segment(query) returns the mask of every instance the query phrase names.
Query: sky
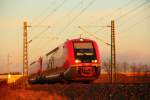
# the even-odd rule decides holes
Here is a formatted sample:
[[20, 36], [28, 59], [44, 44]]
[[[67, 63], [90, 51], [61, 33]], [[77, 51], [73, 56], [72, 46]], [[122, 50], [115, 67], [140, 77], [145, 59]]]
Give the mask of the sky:
[[149, 0], [0, 0], [0, 72], [15, 71], [22, 71], [22, 67], [23, 35], [23, 22], [26, 21], [33, 27], [28, 28], [28, 40], [32, 39], [33, 40], [29, 45], [29, 63], [36, 59], [40, 56], [46, 54], [46, 53], [62, 43], [67, 39], [78, 38], [81, 34], [83, 38], [89, 38], [97, 41], [101, 55], [103, 61], [110, 59], [110, 46], [107, 45], [93, 37], [87, 34], [78, 28], [78, 25], [82, 27], [87, 31], [102, 39], [106, 42], [110, 42], [110, 28], [105, 26], [110, 26], [111, 20], [115, 20], [116, 43], [116, 47], [117, 61], [119, 62], [126, 61], [130, 63], [137, 63], [150, 64], [150, 28], [149, 30], [150, 22], [150, 4]]

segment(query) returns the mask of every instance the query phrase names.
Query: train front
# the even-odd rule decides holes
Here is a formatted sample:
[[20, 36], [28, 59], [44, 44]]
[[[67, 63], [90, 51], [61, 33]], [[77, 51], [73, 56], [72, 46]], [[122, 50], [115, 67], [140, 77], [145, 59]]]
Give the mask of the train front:
[[100, 70], [101, 64], [99, 52], [97, 44], [95, 41], [87, 39], [83, 39], [82, 38], [78, 39], [74, 39], [68, 42], [67, 47], [68, 45], [68, 53], [71, 65], [68, 69], [64, 74], [65, 78], [67, 79], [71, 79], [73, 81], [92, 81], [98, 78], [99, 74], [100, 74]]

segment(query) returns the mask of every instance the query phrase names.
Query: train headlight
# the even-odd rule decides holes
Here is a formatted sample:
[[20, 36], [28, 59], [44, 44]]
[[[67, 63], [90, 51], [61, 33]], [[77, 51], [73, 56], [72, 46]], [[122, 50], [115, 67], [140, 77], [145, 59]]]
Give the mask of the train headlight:
[[92, 62], [97, 63], [97, 60], [92, 60]]
[[81, 61], [77, 59], [76, 58], [75, 63], [80, 63]]

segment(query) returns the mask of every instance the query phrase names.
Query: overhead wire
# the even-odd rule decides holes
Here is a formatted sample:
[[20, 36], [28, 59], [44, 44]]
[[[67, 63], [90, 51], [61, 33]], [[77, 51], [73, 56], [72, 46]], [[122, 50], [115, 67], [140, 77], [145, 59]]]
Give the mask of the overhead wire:
[[[66, 27], [65, 26], [62, 32], [65, 31], [66, 28], [69, 27], [69, 25], [71, 25], [73, 22], [80, 14], [82, 14], [82, 12], [84, 12], [84, 10], [86, 10], [86, 8], [88, 8], [90, 6], [90, 4], [92, 4], [94, 1], [92, 1], [89, 3], [89, 5], [82, 10], [78, 15], [79, 15], [73, 18], [71, 22], [67, 24]], [[58, 9], [58, 7], [55, 8], [54, 11], [56, 11], [56, 9]], [[131, 1], [126, 4], [127, 6]], [[61, 5], [63, 5], [64, 3], [63, 1]], [[79, 3], [82, 3], [82, 0]], [[72, 10], [75, 9], [76, 7], [75, 7]], [[39, 33], [43, 33], [43, 31]], [[46, 19], [47, 17], [43, 18]], [[38, 35], [34, 36], [37, 37]], [[102, 28], [101, 30], [103, 30]], [[120, 9], [120, 8], [117, 8]], [[65, 0], [64, 0], [65, 1]], [[49, 7], [48, 7], [49, 8]], [[70, 12], [71, 13], [71, 12]], [[48, 16], [49, 16], [49, 15]], [[42, 21], [41, 21], [42, 22]], [[45, 30], [44, 30], [45, 31]]]
[[[45, 33], [50, 27], [49, 27], [45, 29], [40, 32], [35, 36], [29, 40], [29, 44], [30, 43], [35, 39], [36, 39], [41, 35]], [[79, 5], [80, 4], [84, 1], [82, 0], [78, 3], [78, 4], [71, 9], [69, 13], [68, 13], [63, 17], [65, 17], [71, 14], [73, 10], [75, 10]], [[47, 10], [49, 8], [48, 6]]]
[[[73, 12], [75, 10], [81, 5], [82, 5], [83, 0], [79, 0], [81, 1], [75, 5], [65, 16], [64, 15], [62, 19], [64, 19], [62, 20], [66, 19], [66, 17], [70, 16]], [[57, 24], [58, 24], [58, 23], [57, 22]]]
[[[68, 23], [63, 30], [62, 32], [61, 30], [61, 34], [64, 30], [65, 32], [65, 28], [66, 30], [68, 26], [72, 24], [74, 20], [80, 16], [90, 5], [94, 3], [94, 1], [95, 1], [97, 0], [92, 0], [88, 5], [81, 10], [79, 14], [72, 19], [71, 22]], [[40, 34], [42, 33], [41, 31]]]
[[120, 32], [124, 32], [123, 33], [128, 31], [137, 25], [144, 22], [146, 20], [150, 18], [150, 14], [149, 16], [147, 16], [142, 19], [131, 25], [127, 28], [126, 28]]
[[62, 0], [64, 1], [60, 3], [57, 7], [53, 9], [51, 13], [50, 13], [46, 16], [39, 22], [35, 25], [33, 26], [37, 26], [44, 22], [47, 18], [51, 16], [59, 9], [64, 5], [67, 0]]
[[36, 18], [34, 18], [31, 24], [34, 25], [35, 21], [37, 21], [43, 14], [44, 16], [44, 12], [45, 14], [52, 6], [56, 4], [58, 0], [53, 0], [48, 7], [43, 10]]
[[51, 27], [47, 27], [46, 29], [40, 32], [29, 40], [28, 43], [30, 43], [35, 39], [36, 39], [41, 35], [45, 33], [47, 31], [49, 31], [47, 30]]
[[[120, 7], [116, 9], [112, 12], [108, 14], [106, 14], [106, 15], [99, 18], [98, 19], [96, 22], [97, 22], [101, 21], [100, 22], [105, 18], [109, 16], [107, 15], [112, 15], [118, 12], [119, 11], [120, 11], [125, 7], [126, 7], [131, 4], [135, 2], [135, 1], [139, 1], [137, 0], [129, 0], [127, 3]], [[105, 25], [105, 27], [101, 27], [101, 25], [97, 25], [98, 28], [98, 26], [102, 28], [100, 29], [99, 29], [93, 33], [98, 33], [99, 31], [103, 31], [107, 29]], [[90, 28], [92, 26], [91, 24]], [[92, 23], [94, 23], [93, 21]]]
[[[63, 30], [61, 31], [62, 34], [67, 28], [73, 24], [74, 21], [85, 11], [88, 7], [87, 8], [86, 7], [84, 9], [82, 9], [82, 11], [76, 16], [63, 28]], [[118, 21], [119, 19], [123, 18], [123, 16], [121, 16], [119, 18], [117, 18]], [[142, 7], [142, 4], [145, 4], [146, 2], [141, 4]], [[87, 5], [90, 6], [90, 4]], [[123, 15], [126, 16], [126, 15]], [[93, 0], [94, 1], [94, 0]], [[92, 3], [92, 2], [91, 3]], [[94, 2], [93, 2], [94, 3]], [[129, 12], [128, 12], [129, 13]]]
[[61, 33], [65, 31], [65, 29], [67, 29], [79, 16], [83, 13], [84, 13], [85, 10], [89, 7], [91, 6], [89, 5], [91, 5], [97, 0], [92, 0], [90, 1], [92, 2], [88, 3], [88, 5], [81, 10], [79, 14], [74, 17], [64, 28], [61, 32]]
[[[142, 6], [144, 6], [145, 4], [149, 3], [149, 1], [146, 1], [141, 4], [135, 8], [130, 11], [129, 11], [121, 16], [117, 20], [118, 20], [128, 15], [127, 14], [129, 14], [135, 11], [135, 10], [137, 10], [137, 7], [139, 9], [139, 7], [141, 8]], [[102, 28], [93, 33], [97, 33], [98, 31], [102, 31], [105, 30], [106, 28]], [[128, 5], [134, 1], [131, 0], [131, 1], [129, 1], [128, 3], [123, 6], [126, 6]], [[116, 11], [118, 11], [124, 8], [123, 7], [120, 7], [120, 8], [116, 9], [116, 11], [114, 12], [115, 13]], [[101, 18], [104, 18], [105, 16]], [[133, 10], [134, 10], [134, 11]], [[115, 20], [116, 20], [116, 19]]]
[[146, 4], [150, 2], [149, 0], [146, 0], [146, 1], [139, 5], [133, 9], [130, 10], [126, 13], [125, 13], [114, 20], [116, 20], [117, 21], [132, 13], [133, 12], [134, 12], [138, 9], [142, 7]]
[[[133, 13], [131, 12], [136, 12], [136, 14], [140, 15], [139, 14], [139, 12], [137, 12], [136, 11], [141, 8], [147, 4], [149, 4], [150, 2], [148, 1], [146, 1], [142, 3], [133, 9], [124, 14], [122, 17], [126, 17], [127, 15]], [[137, 24], [142, 22], [140, 21], [142, 21], [149, 18], [149, 16], [145, 17], [141, 20], [137, 22], [134, 24], [133, 24], [129, 27], [124, 29], [123, 32], [129, 31], [133, 26], [134, 28], [134, 25], [138, 25]], [[119, 24], [117, 28], [119, 27], [119, 28], [125, 24]], [[131, 21], [131, 18], [136, 18], [132, 16], [130, 16], [130, 20], [126, 20], [129, 21]], [[119, 17], [120, 19], [117, 20], [120, 20], [121, 19], [121, 16]], [[137, 17], [139, 17], [138, 15]], [[137, 9], [137, 8], [138, 8], [139, 9]], [[141, 14], [141, 13], [140, 12], [140, 14]], [[129, 19], [129, 18], [128, 17], [128, 19]], [[128, 26], [129, 26], [129, 25], [128, 24]], [[122, 33], [122, 32], [121, 31], [121, 33]]]
[[[143, 3], [138, 6], [132, 10], [123, 15], [116, 19], [118, 20], [124, 17], [128, 14], [132, 12], [134, 12], [134, 9], [135, 11], [138, 7], [138, 9], [144, 5], [150, 2], [148, 1], [147, 1]], [[143, 18], [143, 20], [139, 21], [141, 22], [146, 19], [150, 18], [150, 16], [149, 16], [145, 18]], [[96, 39], [98, 38], [94, 35], [92, 34], [88, 34], [96, 38]], [[138, 24], [140, 22], [134, 24], [134, 25]], [[89, 33], [88, 31], [87, 33]], [[131, 28], [131, 27], [130, 26], [130, 28]]]
[[106, 42], [102, 39], [94, 35], [90, 32], [87, 31], [80, 26], [78, 28], [82, 30], [93, 37], [107, 45], [111, 46], [111, 44], [107, 42]]
[[[77, 16], [72, 19], [72, 21], [66, 25], [66, 27], [63, 29], [64, 32], [67, 27], [72, 24], [73, 21], [75, 20], [78, 16]], [[128, 5], [131, 1], [129, 1], [126, 5]], [[118, 9], [120, 9], [119, 7]], [[82, 11], [84, 11], [84, 9]], [[88, 7], [88, 6], [87, 6]], [[85, 8], [86, 9], [86, 8]], [[82, 13], [82, 12], [81, 12]], [[79, 14], [80, 15], [80, 14]], [[102, 30], [103, 30], [103, 29]]]
[[117, 8], [113, 11], [112, 12], [98, 18], [96, 21], [95, 21], [91, 23], [100, 22], [105, 18], [109, 16], [107, 15], [114, 15], [112, 14], [116, 13], [121, 10], [125, 7], [126, 7], [130, 4], [131, 4], [136, 1], [138, 0], [131, 0], [124, 5], [118, 8]]
[[[128, 22], [131, 21], [132, 18], [134, 18], [135, 19], [136, 17], [139, 17], [141, 14], [145, 12], [143, 11], [144, 9], [141, 10], [141, 11], [138, 11], [134, 13], [134, 17], [133, 16], [133, 15], [129, 17], [125, 20], [125, 23], [126, 23]], [[124, 25], [125, 25], [123, 22], [117, 25], [117, 28], [119, 28], [122, 27]], [[135, 14], [137, 14], [136, 16]], [[137, 15], [139, 15], [137, 16]], [[149, 6], [150, 7], [150, 6]], [[146, 9], [147, 9], [147, 8]]]
[[[33, 27], [35, 27], [39, 25], [43, 22], [49, 17], [51, 16], [59, 9], [64, 5], [67, 0], [62, 0], [64, 1], [60, 3], [59, 6], [55, 7], [52, 11], [52, 13], [50, 13], [45, 17], [38, 23], [37, 24], [32, 26]], [[45, 29], [40, 32], [38, 33], [40, 34], [38, 34], [32, 38], [29, 42], [33, 41], [33, 39], [35, 39], [39, 36], [41, 36], [39, 35], [45, 33], [45, 30], [46, 32], [49, 28], [46, 27]], [[49, 8], [48, 6], [47, 10]], [[49, 26], [48, 25], [48, 27], [49, 27]]]
[[[45, 17], [38, 23], [35, 25], [33, 26], [35, 27], [42, 23], [43, 22], [49, 17], [51, 16], [59, 9], [66, 3], [64, 2], [68, 0], [62, 0], [64, 1], [60, 3], [59, 6], [55, 7], [52, 11], [52, 13], [50, 13]], [[47, 31], [48, 31], [49, 27], [46, 27], [45, 29], [40, 32], [28, 41], [28, 43], [30, 43], [35, 39], [36, 39]], [[48, 8], [47, 7], [47, 9], [48, 9]]]
[[91, 0], [89, 4], [88, 2], [88, 5], [81, 10], [71, 21], [66, 24], [68, 25], [65, 25], [65, 26], [60, 33], [60, 34], [64, 32], [68, 27], [72, 25], [75, 20], [79, 17], [80, 17], [80, 15], [86, 11], [88, 7], [89, 8], [96, 0]]

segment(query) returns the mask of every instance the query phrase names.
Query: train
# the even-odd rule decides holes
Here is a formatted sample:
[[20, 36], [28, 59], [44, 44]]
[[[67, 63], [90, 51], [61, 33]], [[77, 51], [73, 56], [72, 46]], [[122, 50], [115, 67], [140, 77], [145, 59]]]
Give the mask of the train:
[[84, 38], [77, 38], [73, 39], [68, 39], [63, 43], [47, 53], [45, 55], [34, 61], [30, 64], [29, 73], [29, 79], [28, 77], [29, 83], [49, 83], [61, 81], [70, 82], [92, 82], [98, 78], [100, 74], [101, 68], [101, 60], [99, 50], [96, 41], [90, 39]]

